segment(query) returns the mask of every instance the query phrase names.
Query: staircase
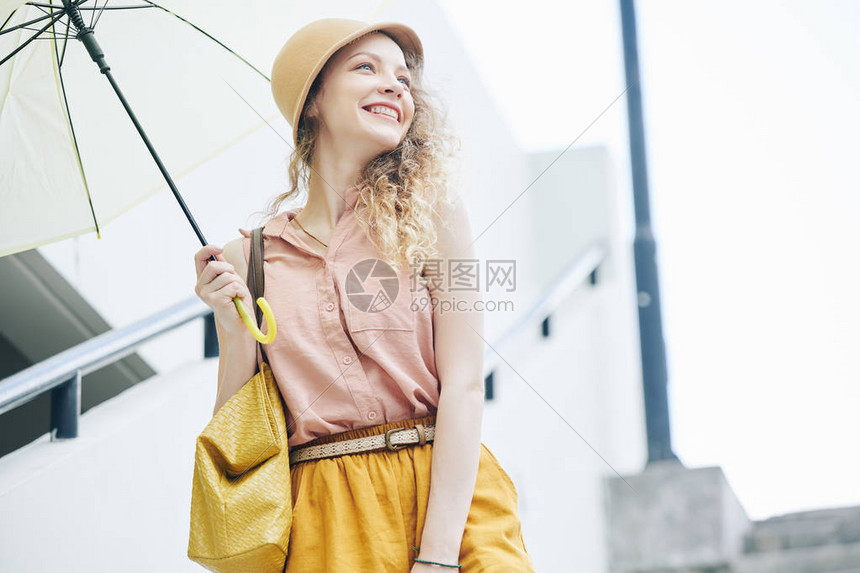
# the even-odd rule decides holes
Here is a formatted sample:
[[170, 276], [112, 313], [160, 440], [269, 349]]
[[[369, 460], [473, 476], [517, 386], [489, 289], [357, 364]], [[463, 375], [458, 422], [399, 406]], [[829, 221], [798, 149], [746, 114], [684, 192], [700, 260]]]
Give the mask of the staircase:
[[[688, 468], [679, 463], [667, 461], [648, 465], [641, 473], [626, 476], [626, 483], [613, 476], [608, 477], [609, 573], [860, 573], [860, 505], [789, 513], [758, 521], [750, 520], [719, 466]], [[637, 492], [631, 493], [631, 484]]]
[[815, 510], [787, 514], [754, 523], [749, 533], [745, 536], [743, 554], [733, 569], [734, 573], [860, 573], [860, 506]]
[[807, 511], [787, 514], [752, 523], [750, 531], [744, 538], [744, 552], [735, 563], [726, 564], [663, 569], [648, 569], [646, 573], [860, 573], [860, 506]]

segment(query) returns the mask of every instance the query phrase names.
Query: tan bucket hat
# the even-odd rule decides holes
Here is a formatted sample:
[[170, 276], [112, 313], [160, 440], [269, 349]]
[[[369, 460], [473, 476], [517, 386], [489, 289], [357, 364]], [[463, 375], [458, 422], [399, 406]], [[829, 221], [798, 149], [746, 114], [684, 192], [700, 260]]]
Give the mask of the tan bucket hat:
[[423, 60], [423, 48], [420, 40], [415, 31], [406, 25], [390, 22], [372, 24], [356, 20], [336, 18], [325, 18], [310, 23], [299, 29], [288, 39], [275, 58], [271, 74], [271, 89], [278, 108], [292, 127], [294, 144], [297, 144], [297, 135], [299, 118], [311, 85], [330, 57], [339, 49], [351, 41], [373, 31], [381, 31], [389, 34], [404, 52], [410, 51]]

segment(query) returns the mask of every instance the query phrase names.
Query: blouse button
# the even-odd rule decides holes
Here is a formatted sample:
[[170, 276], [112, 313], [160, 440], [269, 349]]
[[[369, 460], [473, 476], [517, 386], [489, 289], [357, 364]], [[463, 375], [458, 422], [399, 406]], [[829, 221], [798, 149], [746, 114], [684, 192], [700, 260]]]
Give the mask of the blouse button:
[[333, 310], [335, 306], [333, 303], [329, 302], [326, 306], [326, 308], [328, 311], [332, 311]]
[[343, 363], [345, 364], [349, 364], [352, 362], [352, 358], [349, 356], [344, 356], [343, 359]]
[[374, 420], [377, 416], [376, 412], [375, 411], [371, 411], [368, 413], [368, 417], [370, 420]]

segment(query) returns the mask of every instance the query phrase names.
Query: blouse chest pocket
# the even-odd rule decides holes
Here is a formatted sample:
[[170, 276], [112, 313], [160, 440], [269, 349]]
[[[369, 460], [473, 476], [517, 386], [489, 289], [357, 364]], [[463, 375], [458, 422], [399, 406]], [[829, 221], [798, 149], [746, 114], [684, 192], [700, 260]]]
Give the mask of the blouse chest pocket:
[[395, 273], [391, 267], [378, 259], [367, 259], [354, 265], [347, 274], [344, 281], [344, 305], [347, 309], [346, 316], [350, 332], [359, 332], [375, 330], [415, 331], [415, 312], [413, 308], [409, 277], [402, 273]]

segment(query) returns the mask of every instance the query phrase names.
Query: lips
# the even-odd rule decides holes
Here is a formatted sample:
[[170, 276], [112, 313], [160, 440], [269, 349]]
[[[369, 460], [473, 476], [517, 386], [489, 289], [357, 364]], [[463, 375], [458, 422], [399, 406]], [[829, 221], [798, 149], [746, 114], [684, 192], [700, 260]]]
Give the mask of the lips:
[[[363, 107], [363, 109], [369, 113], [386, 118], [399, 124], [402, 115], [399, 109], [394, 105], [383, 102], [376, 102]], [[392, 110], [396, 113], [397, 117], [395, 118], [387, 115], [375, 113], [369, 110], [374, 107], [385, 107]]]
[[395, 124], [399, 124], [399, 122], [394, 118], [393, 117], [369, 111], [370, 110], [364, 110], [373, 115], [373, 116], [387, 120]]

